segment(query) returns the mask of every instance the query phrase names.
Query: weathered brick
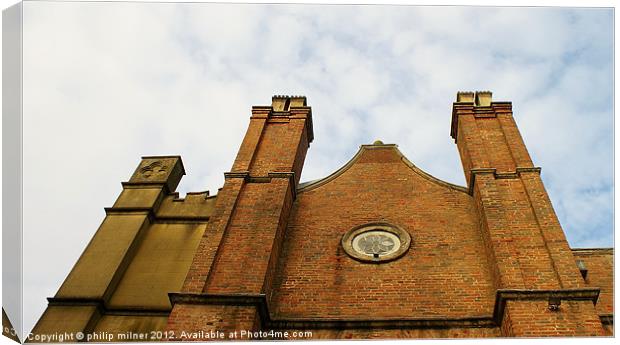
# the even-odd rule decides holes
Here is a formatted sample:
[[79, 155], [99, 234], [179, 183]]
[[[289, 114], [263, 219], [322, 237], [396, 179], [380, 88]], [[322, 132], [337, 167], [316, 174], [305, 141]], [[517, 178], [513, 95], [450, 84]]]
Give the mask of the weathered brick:
[[[176, 305], [168, 324], [170, 330], [197, 327], [205, 317], [220, 320], [224, 329], [239, 325], [229, 318], [242, 309], [253, 316], [240, 319], [244, 327], [266, 327], [291, 324], [286, 329], [293, 331], [297, 322], [314, 331], [314, 338], [330, 338], [550, 336], [587, 336], [609, 334], [611, 327], [602, 325], [600, 316], [611, 316], [611, 261], [599, 253], [573, 252], [569, 247], [539, 175], [541, 170], [534, 166], [513, 119], [510, 102], [476, 104], [479, 98], [477, 93], [472, 101], [455, 103], [452, 122], [452, 134], [460, 154], [468, 187], [455, 186], [428, 175], [409, 162], [394, 145], [363, 145], [357, 155], [339, 171], [318, 182], [297, 186], [308, 144], [312, 136], [310, 110], [305, 108], [285, 110], [282, 99], [275, 99], [275, 107], [255, 107], [249, 128], [232, 170], [236, 175], [229, 175], [218, 199], [210, 225], [196, 254], [184, 288], [185, 292], [233, 296], [241, 294], [264, 298], [264, 302], [245, 307], [231, 304], [217, 307]], [[386, 222], [406, 231], [411, 237], [411, 247], [401, 258], [385, 263], [360, 262], [349, 256], [340, 244], [344, 234], [364, 223]], [[593, 283], [604, 285], [599, 306], [581, 296], [579, 291], [592, 294]], [[584, 281], [575, 264], [575, 257], [583, 258], [586, 254], [592, 277]], [[550, 295], [563, 293], [561, 305], [557, 311], [549, 310]], [[294, 173], [294, 183], [272, 177], [273, 172]], [[389, 320], [408, 320], [408, 325], [397, 326]], [[426, 320], [431, 324], [414, 324], [416, 320]], [[481, 99], [491, 99], [487, 92]]]

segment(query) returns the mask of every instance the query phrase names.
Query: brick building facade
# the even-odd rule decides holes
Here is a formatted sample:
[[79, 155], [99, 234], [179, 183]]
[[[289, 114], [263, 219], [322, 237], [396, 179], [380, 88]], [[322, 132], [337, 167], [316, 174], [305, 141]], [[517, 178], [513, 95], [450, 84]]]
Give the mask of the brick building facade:
[[[125, 340], [120, 335], [144, 333], [181, 340], [228, 339], [235, 330], [264, 330], [268, 337], [279, 339], [283, 332], [312, 331], [311, 339], [382, 338], [596, 336], [613, 335], [613, 249], [570, 249], [539, 175], [541, 170], [533, 164], [513, 118], [511, 102], [493, 102], [490, 92], [459, 92], [453, 107], [451, 133], [460, 155], [468, 185], [460, 186], [441, 181], [415, 167], [394, 145], [378, 142], [363, 146], [347, 164], [324, 179], [305, 183], [299, 181], [306, 153], [313, 139], [312, 113], [304, 97], [273, 96], [271, 106], [253, 106], [249, 127], [230, 172], [225, 172], [225, 183], [216, 196], [191, 192], [182, 200], [174, 191], [185, 171], [179, 156], [144, 157], [113, 206], [106, 209], [107, 217], [33, 330], [34, 334], [59, 331], [78, 332], [95, 335], [91, 340]], [[115, 339], [95, 338], [107, 332], [115, 335]]]

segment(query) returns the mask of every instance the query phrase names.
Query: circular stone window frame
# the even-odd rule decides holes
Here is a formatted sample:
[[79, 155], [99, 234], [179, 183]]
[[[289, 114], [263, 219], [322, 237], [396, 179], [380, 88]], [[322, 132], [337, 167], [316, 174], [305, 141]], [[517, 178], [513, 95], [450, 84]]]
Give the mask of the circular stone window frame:
[[[383, 263], [396, 260], [404, 255], [410, 248], [412, 241], [410, 234], [402, 228], [395, 225], [383, 222], [373, 222], [354, 227], [344, 234], [341, 240], [341, 244], [346, 253], [355, 260], [367, 263]], [[396, 236], [400, 242], [400, 247], [394, 252], [383, 256], [375, 257], [357, 251], [353, 246], [353, 242], [356, 237], [366, 232], [371, 232], [374, 231], [383, 231], [388, 232]]]

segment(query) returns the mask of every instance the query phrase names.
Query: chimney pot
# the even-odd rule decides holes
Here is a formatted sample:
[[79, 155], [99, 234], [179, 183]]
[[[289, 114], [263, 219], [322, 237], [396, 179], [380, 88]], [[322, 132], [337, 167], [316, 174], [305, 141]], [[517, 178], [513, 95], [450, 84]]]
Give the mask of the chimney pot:
[[456, 102], [474, 103], [474, 92], [466, 91], [459, 91], [457, 94], [457, 98]]
[[492, 92], [490, 91], [477, 91], [475, 94], [475, 106], [490, 106], [492, 101]]

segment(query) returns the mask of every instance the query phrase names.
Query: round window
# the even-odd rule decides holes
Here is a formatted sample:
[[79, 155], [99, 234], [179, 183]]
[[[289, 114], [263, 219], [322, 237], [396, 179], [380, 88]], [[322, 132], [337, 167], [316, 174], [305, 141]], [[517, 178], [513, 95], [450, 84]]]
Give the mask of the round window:
[[396, 259], [403, 255], [409, 248], [411, 240], [409, 234], [400, 228], [387, 223], [369, 223], [349, 230], [342, 238], [342, 245], [348, 255], [358, 260], [366, 262], [383, 262]]

